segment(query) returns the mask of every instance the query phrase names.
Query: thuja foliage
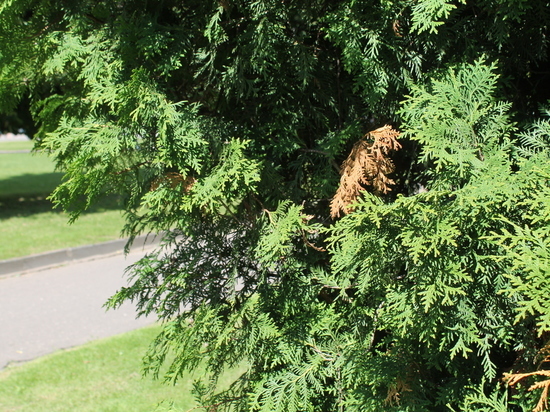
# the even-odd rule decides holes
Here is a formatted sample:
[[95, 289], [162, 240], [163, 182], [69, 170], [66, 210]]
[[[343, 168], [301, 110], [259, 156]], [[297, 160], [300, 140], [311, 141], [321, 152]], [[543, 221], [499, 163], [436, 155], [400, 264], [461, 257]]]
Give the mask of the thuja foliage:
[[[165, 326], [145, 357], [145, 371], [172, 381], [199, 365], [207, 365], [207, 374], [194, 385], [197, 398], [206, 411], [309, 411], [544, 410], [547, 406], [550, 335], [550, 144], [548, 44], [549, 3], [541, 0], [416, 0], [342, 1], [197, 0], [4, 0], [0, 6], [0, 109], [8, 114], [27, 102], [37, 126], [36, 148], [52, 154], [66, 178], [51, 197], [75, 218], [101, 196], [113, 192], [121, 196], [127, 219], [125, 234], [166, 233], [161, 247], [128, 269], [129, 283], [108, 301], [112, 308], [129, 299], [137, 303], [140, 314], [158, 316]], [[245, 369], [226, 392], [215, 392], [216, 377], [234, 365]]]

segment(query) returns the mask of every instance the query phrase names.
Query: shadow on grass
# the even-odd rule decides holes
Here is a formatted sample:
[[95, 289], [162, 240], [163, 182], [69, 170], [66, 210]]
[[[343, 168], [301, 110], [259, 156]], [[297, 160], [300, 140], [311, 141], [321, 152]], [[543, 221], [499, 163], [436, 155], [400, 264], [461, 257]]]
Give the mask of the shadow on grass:
[[[15, 217], [25, 217], [47, 212], [62, 213], [61, 209], [57, 208], [54, 209], [51, 201], [47, 199], [47, 194], [42, 195], [26, 195], [11, 196], [7, 197], [0, 195], [0, 220]], [[121, 210], [119, 196], [113, 195], [109, 195], [102, 199], [95, 205], [86, 211], [85, 214], [96, 213], [100, 213], [109, 210]]]
[[[6, 219], [14, 217], [25, 217], [47, 212], [62, 213], [60, 208], [54, 208], [52, 202], [46, 199], [60, 183], [64, 174], [60, 172], [49, 172], [47, 173], [28, 173], [7, 177], [0, 179], [0, 219]], [[108, 195], [103, 198], [96, 204], [85, 212], [85, 214], [94, 213], [98, 213], [110, 210], [122, 210], [120, 196], [114, 195]]]
[[7, 198], [20, 198], [41, 196], [45, 197], [54, 190], [61, 181], [63, 173], [57, 172], [34, 174], [30, 173], [7, 177], [0, 180], [0, 199]]

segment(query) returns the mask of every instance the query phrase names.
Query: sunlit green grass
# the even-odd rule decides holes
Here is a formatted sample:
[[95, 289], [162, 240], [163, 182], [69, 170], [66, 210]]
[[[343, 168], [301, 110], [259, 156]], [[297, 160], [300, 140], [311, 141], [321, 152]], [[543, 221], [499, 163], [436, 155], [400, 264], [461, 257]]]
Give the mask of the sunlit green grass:
[[[0, 372], [0, 411], [7, 412], [15, 411], [22, 412], [87, 412], [129, 412], [154, 411], [159, 403], [165, 401], [174, 401], [174, 410], [185, 411], [196, 406], [191, 391], [193, 379], [200, 377], [200, 371], [193, 375], [185, 375], [175, 386], [154, 380], [149, 376], [141, 377], [141, 360], [149, 344], [160, 330], [157, 325], [91, 343], [72, 350], [63, 351], [17, 366], [12, 366]], [[220, 388], [228, 386], [236, 374], [228, 374], [220, 383]], [[157, 409], [165, 411], [169, 408], [161, 407]]]
[[33, 142], [29, 140], [27, 141], [0, 141], [0, 151], [9, 150], [31, 150], [33, 147]]
[[[72, 225], [68, 225], [68, 215], [58, 210], [54, 211], [51, 204], [46, 198], [61, 181], [62, 173], [55, 171], [54, 161], [42, 153], [9, 153], [0, 155], [0, 260], [40, 253], [58, 249], [96, 243], [119, 238], [123, 223], [123, 218], [119, 210], [115, 199], [111, 198], [82, 216]], [[6, 150], [5, 146], [31, 148], [33, 142], [0, 142], [0, 150]]]
[[68, 225], [68, 216], [64, 213], [50, 211], [46, 212], [16, 216], [5, 217], [9, 212], [0, 213], [0, 260], [41, 253], [53, 250], [66, 248], [102, 242], [119, 238], [123, 223], [123, 218], [119, 210], [105, 210], [92, 213], [83, 214], [73, 225]]

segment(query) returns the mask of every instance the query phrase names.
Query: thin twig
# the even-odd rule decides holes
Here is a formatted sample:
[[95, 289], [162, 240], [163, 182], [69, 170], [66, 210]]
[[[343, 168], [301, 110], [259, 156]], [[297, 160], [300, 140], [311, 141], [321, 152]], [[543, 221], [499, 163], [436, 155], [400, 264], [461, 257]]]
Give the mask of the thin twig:
[[326, 249], [322, 248], [323, 247], [318, 247], [311, 243], [307, 238], [304, 230], [302, 230], [302, 236], [304, 241], [306, 245], [320, 252], [326, 252]]
[[231, 216], [238, 224], [242, 224], [242, 223], [235, 214], [234, 214], [223, 200], [223, 199], [220, 198], [219, 201], [226, 210]]

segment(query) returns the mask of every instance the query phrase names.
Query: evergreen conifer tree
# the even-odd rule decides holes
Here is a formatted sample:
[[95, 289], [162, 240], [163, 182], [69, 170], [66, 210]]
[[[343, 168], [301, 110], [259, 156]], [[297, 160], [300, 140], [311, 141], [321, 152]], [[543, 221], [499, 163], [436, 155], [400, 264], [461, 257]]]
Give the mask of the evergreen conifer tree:
[[[542, 0], [378, 0], [285, 0], [115, 0], [4, 0], [0, 5], [0, 110], [6, 114], [27, 103], [39, 130], [35, 134], [36, 149], [51, 153], [66, 177], [50, 198], [75, 218], [100, 197], [111, 192], [121, 195], [126, 216], [125, 235], [166, 232], [162, 246], [128, 269], [130, 283], [108, 301], [111, 308], [133, 299], [142, 315], [153, 314], [163, 320], [163, 329], [145, 357], [145, 370], [174, 382], [186, 371], [206, 363], [208, 374], [194, 386], [204, 410], [265, 411], [530, 411], [545, 411], [550, 383], [550, 147], [548, 35], [550, 4]], [[217, 376], [236, 365], [246, 365], [243, 373], [226, 392], [214, 391]]]

